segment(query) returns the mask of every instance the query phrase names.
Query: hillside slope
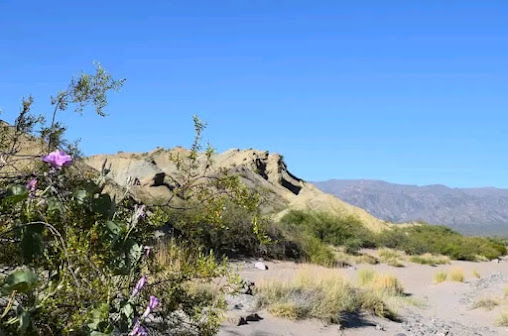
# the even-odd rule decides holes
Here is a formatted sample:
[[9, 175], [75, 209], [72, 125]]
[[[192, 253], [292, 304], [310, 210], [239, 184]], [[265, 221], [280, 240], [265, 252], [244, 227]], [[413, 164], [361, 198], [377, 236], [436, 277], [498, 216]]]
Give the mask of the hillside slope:
[[319, 188], [325, 192], [333, 194], [347, 202], [363, 208], [379, 218], [396, 222], [402, 222], [422, 220], [430, 223], [446, 225], [465, 233], [484, 234], [508, 234], [508, 189], [486, 188], [451, 188], [441, 185], [418, 186], [394, 184], [382, 181], [372, 180], [330, 180], [313, 183]]
[[[266, 210], [280, 217], [289, 209], [301, 209], [326, 210], [342, 216], [352, 215], [358, 218], [369, 228], [375, 231], [379, 231], [390, 226], [384, 221], [376, 218], [364, 210], [347, 203], [329, 194], [323, 192], [311, 184], [296, 177], [289, 172], [283, 160], [282, 156], [276, 153], [271, 154], [267, 151], [233, 149], [212, 156], [213, 163], [209, 169], [208, 175], [223, 169], [240, 175], [247, 186], [261, 190], [268, 196], [270, 208]], [[176, 166], [171, 157], [178, 153], [186, 155], [188, 150], [178, 147], [169, 150], [159, 149], [146, 153], [120, 153], [113, 155], [97, 155], [85, 159], [86, 163], [96, 169], [100, 169], [106, 159], [110, 170], [109, 176], [119, 185], [126, 186], [128, 179], [132, 178], [136, 180], [136, 184], [130, 189], [133, 193], [144, 200], [160, 200], [169, 199], [172, 195], [172, 184], [177, 174]], [[198, 158], [199, 164], [203, 168], [206, 162], [204, 154], [200, 154]]]

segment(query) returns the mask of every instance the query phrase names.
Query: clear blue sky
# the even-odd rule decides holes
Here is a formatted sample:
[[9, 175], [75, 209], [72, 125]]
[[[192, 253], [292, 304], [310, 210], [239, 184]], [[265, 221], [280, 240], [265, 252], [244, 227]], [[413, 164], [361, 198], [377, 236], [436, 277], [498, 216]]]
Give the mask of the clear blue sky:
[[69, 111], [61, 117], [70, 127], [69, 138], [82, 138], [82, 148], [86, 154], [119, 151], [145, 151], [161, 146], [189, 145], [192, 138], [192, 115], [197, 114], [210, 124], [204, 137], [220, 151], [233, 147], [265, 149], [282, 153], [292, 172], [308, 180], [335, 178], [372, 178], [411, 184], [445, 184], [453, 186], [489, 186], [508, 187], [508, 1], [500, 1], [410, 1], [310, 1], [239, 0], [191, 1], [28, 1], [0, 0], [0, 104], [3, 119], [12, 120], [24, 95], [32, 94], [36, 100], [35, 110], [46, 113], [50, 111], [49, 96], [65, 86], [73, 73], [93, 70], [92, 61], [97, 60], [116, 76], [128, 78], [123, 91], [111, 97], [108, 117], [103, 119], [90, 113], [80, 117]]

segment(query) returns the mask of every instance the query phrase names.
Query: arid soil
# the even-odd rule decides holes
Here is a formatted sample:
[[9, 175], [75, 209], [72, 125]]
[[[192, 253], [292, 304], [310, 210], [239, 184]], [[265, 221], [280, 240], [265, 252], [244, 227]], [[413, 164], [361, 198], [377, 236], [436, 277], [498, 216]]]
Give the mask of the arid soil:
[[[508, 261], [484, 262], [479, 263], [454, 261], [447, 265], [432, 266], [406, 263], [405, 267], [397, 268], [383, 264], [377, 265], [360, 265], [340, 271], [352, 282], [356, 281], [358, 271], [365, 268], [374, 269], [379, 272], [394, 274], [404, 286], [407, 299], [397, 308], [401, 321], [395, 322], [368, 315], [352, 316], [340, 326], [334, 325], [327, 325], [319, 321], [294, 321], [277, 318], [264, 311], [257, 312], [264, 320], [237, 326], [238, 317], [255, 310], [254, 298], [245, 297], [232, 299], [238, 305], [229, 311], [229, 319], [222, 324], [219, 336], [240, 336], [255, 335], [259, 336], [290, 335], [298, 336], [317, 335], [371, 336], [384, 335], [397, 336], [436, 335], [454, 335], [458, 336], [487, 335], [508, 335], [508, 328], [497, 326], [497, 320], [503, 311], [508, 311], [508, 301], [505, 297], [504, 289], [508, 284]], [[253, 282], [271, 278], [288, 279], [294, 276], [302, 266], [289, 262], [276, 262], [266, 262], [269, 269], [264, 271], [254, 268], [252, 262], [239, 263], [242, 277]], [[434, 283], [434, 275], [439, 271], [449, 271], [453, 268], [462, 268], [466, 281], [458, 282], [446, 281], [438, 284]], [[486, 298], [496, 299], [500, 304], [491, 310], [483, 308], [472, 308], [477, 301]], [[479, 278], [473, 274], [480, 274]], [[316, 272], [321, 268], [316, 267]]]

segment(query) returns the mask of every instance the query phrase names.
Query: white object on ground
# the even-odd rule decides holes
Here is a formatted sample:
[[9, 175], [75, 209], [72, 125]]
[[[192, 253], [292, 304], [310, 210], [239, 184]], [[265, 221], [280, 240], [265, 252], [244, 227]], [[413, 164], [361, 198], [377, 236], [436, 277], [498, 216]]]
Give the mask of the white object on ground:
[[259, 261], [255, 263], [254, 266], [256, 268], [262, 270], [267, 270], [268, 268], [263, 262], [259, 262]]

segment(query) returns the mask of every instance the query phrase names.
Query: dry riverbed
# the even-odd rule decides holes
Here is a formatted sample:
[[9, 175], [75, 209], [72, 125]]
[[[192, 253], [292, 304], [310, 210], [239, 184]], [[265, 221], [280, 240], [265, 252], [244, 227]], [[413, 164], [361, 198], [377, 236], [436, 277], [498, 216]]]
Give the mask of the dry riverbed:
[[[423, 265], [406, 262], [404, 267], [395, 267], [384, 264], [373, 265], [361, 264], [351, 268], [339, 270], [341, 274], [351, 282], [357, 282], [359, 272], [363, 269], [371, 269], [384, 274], [392, 274], [398, 278], [403, 285], [406, 298], [396, 307], [400, 319], [399, 323], [367, 314], [347, 316], [342, 325], [327, 324], [316, 320], [296, 321], [274, 317], [264, 310], [256, 311], [255, 297], [244, 295], [229, 299], [230, 307], [228, 318], [221, 327], [219, 336], [264, 336], [287, 335], [299, 336], [318, 335], [372, 336], [382, 335], [399, 336], [453, 335], [457, 336], [490, 335], [508, 335], [508, 327], [497, 327], [497, 321], [503, 312], [508, 312], [508, 300], [504, 289], [508, 286], [508, 261], [480, 263], [453, 261], [449, 264], [436, 266]], [[271, 279], [291, 279], [297, 275], [303, 266], [293, 262], [265, 262], [269, 270], [260, 270], [253, 267], [254, 262], [237, 263], [242, 278], [256, 283]], [[236, 326], [239, 318], [255, 311], [263, 319], [258, 321], [248, 321], [246, 325]], [[463, 272], [464, 282], [450, 281], [450, 272], [457, 269]], [[442, 271], [448, 273], [448, 280], [435, 284], [435, 274]], [[312, 271], [316, 274], [326, 269], [312, 265]]]

